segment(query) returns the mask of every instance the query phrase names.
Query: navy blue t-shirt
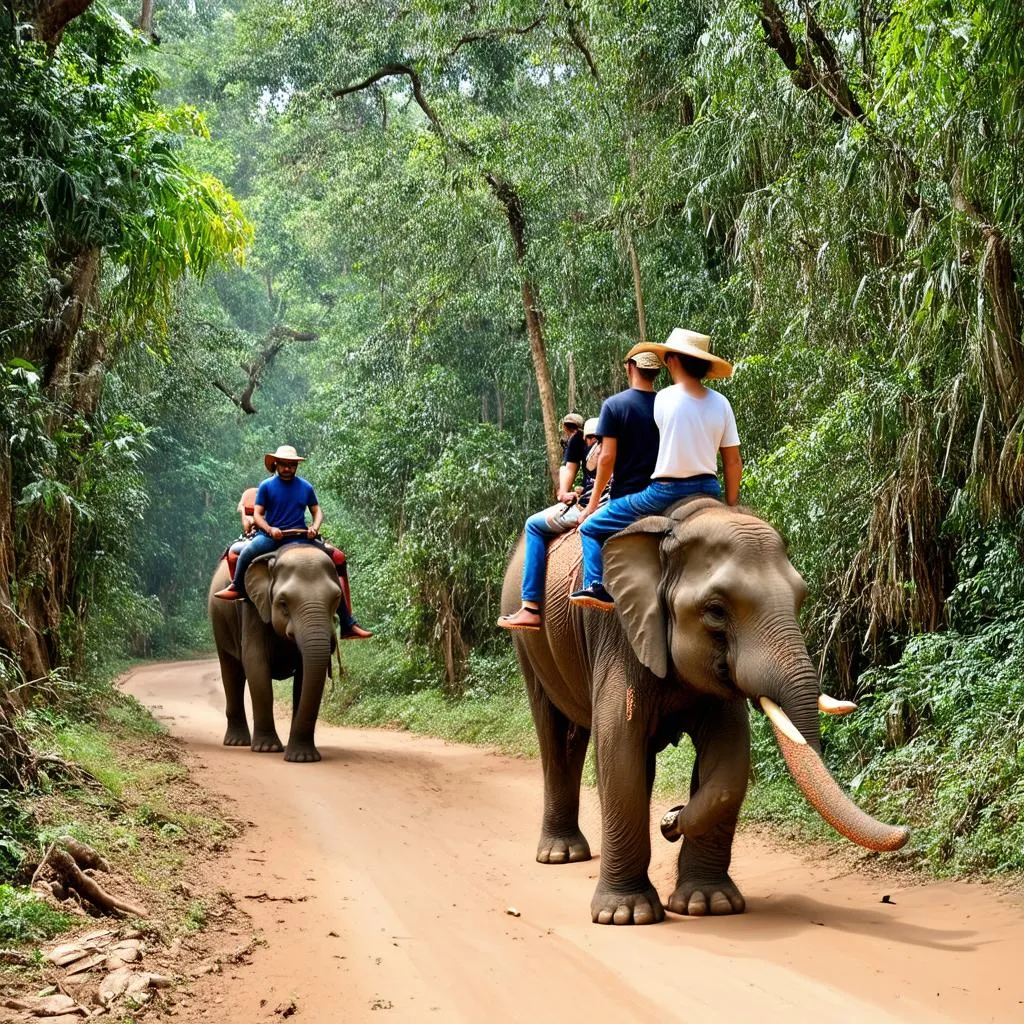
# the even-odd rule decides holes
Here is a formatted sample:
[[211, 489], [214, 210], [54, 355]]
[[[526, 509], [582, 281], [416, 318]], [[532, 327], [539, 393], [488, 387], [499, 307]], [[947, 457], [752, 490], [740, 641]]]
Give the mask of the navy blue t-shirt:
[[603, 403], [596, 434], [602, 438], [611, 437], [617, 440], [616, 458], [610, 492], [612, 499], [641, 491], [649, 484], [657, 459], [660, 436], [653, 414], [655, 393], [631, 388], [610, 397]]
[[264, 517], [269, 525], [284, 530], [306, 528], [305, 509], [319, 504], [314, 489], [308, 481], [297, 476], [287, 483], [276, 474], [261, 483], [254, 503], [264, 509]]
[[575, 431], [566, 441], [562, 463], [563, 466], [573, 462], [579, 467], [585, 460], [587, 450], [585, 441], [581, 431]]

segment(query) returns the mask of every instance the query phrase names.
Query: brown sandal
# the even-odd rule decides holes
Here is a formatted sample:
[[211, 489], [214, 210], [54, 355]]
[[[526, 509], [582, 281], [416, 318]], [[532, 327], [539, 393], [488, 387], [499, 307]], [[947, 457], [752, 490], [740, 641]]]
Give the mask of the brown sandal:
[[509, 630], [530, 631], [539, 631], [541, 627], [541, 614], [539, 610], [523, 606], [516, 612], [510, 615], [501, 616], [497, 622], [498, 627]]

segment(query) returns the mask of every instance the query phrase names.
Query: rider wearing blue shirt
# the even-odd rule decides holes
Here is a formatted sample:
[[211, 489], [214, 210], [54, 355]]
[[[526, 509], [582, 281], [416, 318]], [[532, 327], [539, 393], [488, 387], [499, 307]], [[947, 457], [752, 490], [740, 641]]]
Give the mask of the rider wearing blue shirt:
[[[315, 492], [311, 484], [297, 475], [298, 462], [304, 461], [292, 446], [280, 446], [275, 453], [265, 455], [265, 466], [276, 475], [262, 482], [257, 492], [254, 509], [255, 524], [259, 531], [239, 555], [232, 584], [213, 595], [224, 600], [237, 600], [245, 596], [244, 585], [245, 574], [253, 559], [277, 549], [285, 539], [283, 531], [304, 530], [306, 535], [299, 540], [314, 540], [319, 536], [322, 514]], [[312, 522], [308, 527], [304, 516], [307, 507], [312, 515]]]

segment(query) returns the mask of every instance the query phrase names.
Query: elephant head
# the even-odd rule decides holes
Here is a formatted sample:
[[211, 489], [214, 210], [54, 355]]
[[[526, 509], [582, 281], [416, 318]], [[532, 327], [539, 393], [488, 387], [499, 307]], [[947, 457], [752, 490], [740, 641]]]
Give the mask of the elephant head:
[[[724, 506], [714, 499], [696, 499], [679, 506], [673, 514], [642, 519], [608, 541], [604, 550], [604, 582], [613, 597], [627, 637], [638, 659], [658, 678], [726, 699], [748, 699], [766, 713], [795, 782], [813, 806], [839, 833], [872, 850], [895, 850], [907, 841], [909, 830], [877, 822], [854, 805], [821, 762], [818, 712], [845, 713], [856, 706], [823, 696], [797, 621], [806, 590], [804, 582], [788, 559], [784, 542], [775, 530], [748, 511]], [[670, 839], [686, 832], [676, 808], [663, 819], [662, 830]]]
[[313, 743], [315, 724], [329, 668], [334, 632], [333, 623], [342, 595], [337, 573], [331, 558], [317, 545], [294, 543], [286, 545], [273, 554], [254, 560], [245, 576], [246, 591], [263, 622], [271, 625], [277, 635], [295, 643], [301, 658], [301, 674], [297, 674], [291, 734], [286, 752], [286, 760], [309, 761], [321, 759]]

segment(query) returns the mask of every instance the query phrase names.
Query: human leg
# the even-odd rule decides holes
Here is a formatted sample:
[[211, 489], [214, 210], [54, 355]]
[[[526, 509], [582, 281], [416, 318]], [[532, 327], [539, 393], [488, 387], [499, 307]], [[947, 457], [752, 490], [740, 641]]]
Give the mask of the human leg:
[[499, 617], [498, 624], [500, 628], [534, 630], [539, 628], [541, 620], [540, 608], [544, 593], [548, 541], [553, 537], [566, 532], [573, 526], [562, 518], [566, 507], [559, 503], [529, 517], [524, 528], [525, 539], [522, 590], [522, 605], [518, 611], [510, 615]]
[[586, 519], [579, 527], [583, 557], [584, 587], [587, 588], [602, 581], [602, 564], [601, 549], [605, 540], [634, 521], [638, 516], [631, 510], [630, 501], [631, 495], [611, 500]]
[[[245, 597], [244, 581], [246, 572], [249, 566], [256, 557], [276, 550], [280, 543], [261, 531], [246, 546], [239, 555], [232, 583], [229, 589], [234, 591], [239, 597]], [[226, 592], [222, 591], [215, 596], [220, 596]]]
[[642, 491], [613, 500], [589, 517], [579, 528], [584, 560], [584, 587], [571, 595], [570, 600], [573, 604], [610, 612], [614, 607], [614, 599], [602, 585], [603, 565], [602, 548], [605, 541], [611, 536], [645, 516], [659, 514], [681, 498], [698, 493], [719, 494], [720, 490], [716, 478], [710, 477], [684, 480], [653, 481]]

